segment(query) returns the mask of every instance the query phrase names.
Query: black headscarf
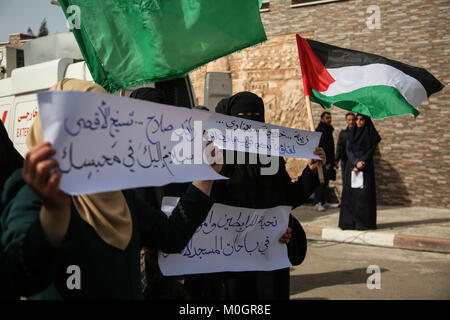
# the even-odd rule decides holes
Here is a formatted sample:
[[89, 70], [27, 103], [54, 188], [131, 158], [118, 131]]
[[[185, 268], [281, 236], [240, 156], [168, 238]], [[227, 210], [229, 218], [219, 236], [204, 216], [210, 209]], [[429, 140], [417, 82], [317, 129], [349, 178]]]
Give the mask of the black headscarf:
[[145, 88], [140, 88], [135, 90], [130, 94], [130, 98], [133, 98], [148, 101], [159, 103], [166, 103], [166, 99], [163, 91], [160, 90], [155, 88], [147, 87], [143, 87]]
[[[240, 92], [234, 95], [229, 98], [222, 99], [216, 107], [215, 112], [233, 116], [238, 116], [242, 118], [263, 122], [265, 122], [264, 111], [264, 104], [262, 99], [253, 93], [244, 91], [245, 92]], [[259, 116], [253, 115], [254, 116], [241, 115], [237, 115], [240, 113], [259, 113]]]
[[[278, 160], [278, 169], [274, 175], [262, 175], [261, 169], [272, 164], [263, 165], [258, 158], [257, 164], [227, 164], [226, 153], [224, 154], [225, 162], [221, 174], [229, 178], [228, 180], [215, 180], [210, 195], [219, 203], [234, 206], [258, 209], [271, 208], [282, 205], [295, 207], [299, 205], [298, 199], [305, 195], [299, 194], [301, 188], [295, 188], [287, 171], [283, 157], [271, 157], [272, 162]], [[256, 297], [266, 298], [273, 295], [271, 298], [289, 299], [289, 269], [282, 269], [274, 272], [264, 273], [245, 272], [229, 273], [223, 275], [229, 298]], [[262, 100], [256, 95], [249, 92], [241, 92], [227, 99], [221, 100], [216, 108], [216, 112], [264, 122], [264, 105]], [[291, 241], [288, 246], [288, 255], [294, 265], [302, 262], [307, 250], [305, 233], [300, 224], [290, 215], [289, 227], [293, 228]], [[259, 116], [237, 115], [241, 113], [259, 113]]]
[[361, 114], [357, 114], [356, 117], [361, 116], [365, 118], [365, 123], [363, 127], [359, 127], [355, 124], [349, 132], [348, 137], [347, 143], [349, 144], [351, 150], [356, 154], [364, 154], [375, 145], [379, 143], [381, 139], [370, 118], [366, 116]]
[[209, 110], [206, 106], [200, 105], [196, 105], [198, 106], [193, 107], [198, 110], [207, 111], [209, 112]]
[[23, 163], [23, 158], [15, 148], [12, 142], [9, 138], [6, 130], [2, 122], [0, 120], [0, 192], [2, 191], [4, 183], [14, 170], [22, 167]]

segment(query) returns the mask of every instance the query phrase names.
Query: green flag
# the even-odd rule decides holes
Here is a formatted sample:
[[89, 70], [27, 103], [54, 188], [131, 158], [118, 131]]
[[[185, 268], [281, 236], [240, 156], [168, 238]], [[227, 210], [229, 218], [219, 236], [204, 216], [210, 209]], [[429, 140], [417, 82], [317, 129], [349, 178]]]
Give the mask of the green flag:
[[[78, 19], [78, 24], [72, 30], [91, 73], [95, 81], [110, 92], [145, 83], [181, 77], [190, 71], [204, 64], [236, 51], [265, 41], [266, 37], [259, 13], [258, 0], [228, 0], [224, 1], [210, 0], [59, 0], [69, 22]], [[79, 17], [72, 17], [77, 13]]]

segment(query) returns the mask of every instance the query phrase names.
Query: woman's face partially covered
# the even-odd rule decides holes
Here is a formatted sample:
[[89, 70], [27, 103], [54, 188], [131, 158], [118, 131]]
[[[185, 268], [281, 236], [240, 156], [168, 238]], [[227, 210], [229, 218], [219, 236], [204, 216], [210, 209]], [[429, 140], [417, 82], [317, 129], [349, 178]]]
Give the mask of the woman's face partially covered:
[[357, 116], [356, 119], [356, 123], [357, 127], [363, 127], [365, 124], [365, 118], [361, 116]]

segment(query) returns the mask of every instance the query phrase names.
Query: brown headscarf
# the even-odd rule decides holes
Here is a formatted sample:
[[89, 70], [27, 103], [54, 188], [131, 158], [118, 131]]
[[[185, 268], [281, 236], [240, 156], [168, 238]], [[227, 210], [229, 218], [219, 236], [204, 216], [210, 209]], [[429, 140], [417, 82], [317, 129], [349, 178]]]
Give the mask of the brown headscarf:
[[[131, 238], [132, 232], [132, 223], [130, 211], [126, 202], [124, 195], [121, 191], [109, 192], [85, 195], [72, 196], [72, 200], [81, 218], [95, 229], [98, 235], [108, 244], [121, 250], [125, 250]], [[63, 79], [48, 90], [53, 91], [59, 90], [105, 93], [107, 92], [97, 84], [85, 81], [73, 79]], [[39, 115], [31, 126], [27, 141], [27, 146], [30, 149], [43, 141], [42, 128]]]

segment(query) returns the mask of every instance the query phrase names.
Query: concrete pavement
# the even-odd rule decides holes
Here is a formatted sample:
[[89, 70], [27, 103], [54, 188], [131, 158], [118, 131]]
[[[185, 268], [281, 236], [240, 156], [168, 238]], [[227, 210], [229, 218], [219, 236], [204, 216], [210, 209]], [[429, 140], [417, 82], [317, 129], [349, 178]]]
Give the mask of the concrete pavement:
[[308, 239], [343, 242], [357, 244], [399, 248], [416, 250], [437, 252], [450, 253], [450, 209], [441, 209], [417, 207], [398, 207], [378, 206], [377, 211], [377, 230], [364, 231], [342, 230], [338, 227], [339, 209], [336, 204], [329, 209], [323, 212], [316, 211], [312, 204], [306, 204], [294, 210], [293, 214], [301, 223], [307, 235]]

